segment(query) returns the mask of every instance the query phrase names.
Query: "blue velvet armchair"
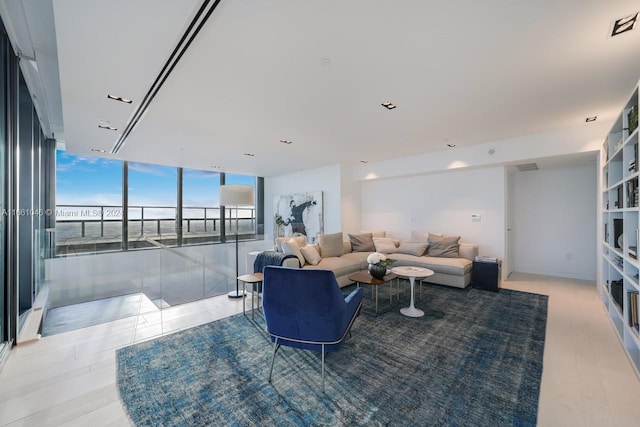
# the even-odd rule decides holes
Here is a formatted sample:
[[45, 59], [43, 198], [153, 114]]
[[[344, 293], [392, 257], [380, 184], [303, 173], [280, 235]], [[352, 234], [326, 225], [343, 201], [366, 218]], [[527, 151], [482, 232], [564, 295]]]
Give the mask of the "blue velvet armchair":
[[274, 266], [264, 267], [263, 293], [263, 309], [268, 332], [274, 345], [274, 349], [269, 376], [270, 383], [276, 354], [281, 345], [302, 349], [314, 350], [322, 352], [322, 386], [324, 391], [325, 353], [338, 351], [350, 330], [360, 310], [362, 303], [362, 288], [358, 288], [346, 295], [342, 292], [332, 271], [319, 269], [302, 269]]

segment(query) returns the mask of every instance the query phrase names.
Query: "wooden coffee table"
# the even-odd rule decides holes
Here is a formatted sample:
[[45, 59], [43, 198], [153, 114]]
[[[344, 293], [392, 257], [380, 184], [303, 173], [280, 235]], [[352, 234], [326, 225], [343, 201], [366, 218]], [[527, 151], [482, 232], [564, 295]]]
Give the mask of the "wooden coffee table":
[[386, 274], [382, 279], [378, 279], [373, 277], [369, 274], [368, 270], [362, 270], [348, 276], [348, 279], [356, 283], [358, 287], [361, 283], [370, 285], [375, 286], [375, 313], [378, 314], [378, 286], [388, 282], [390, 283], [390, 303], [392, 298], [391, 287], [391, 281], [397, 278], [396, 274], [390, 273]]

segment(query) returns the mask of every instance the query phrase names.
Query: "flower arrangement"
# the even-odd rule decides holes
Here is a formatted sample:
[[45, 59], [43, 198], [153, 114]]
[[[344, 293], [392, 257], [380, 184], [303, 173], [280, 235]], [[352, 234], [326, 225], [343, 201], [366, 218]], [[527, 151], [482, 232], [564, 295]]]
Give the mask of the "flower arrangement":
[[395, 260], [386, 257], [386, 255], [382, 253], [376, 252], [374, 252], [367, 256], [367, 262], [371, 265], [378, 265], [383, 267], [387, 267], [395, 262]]

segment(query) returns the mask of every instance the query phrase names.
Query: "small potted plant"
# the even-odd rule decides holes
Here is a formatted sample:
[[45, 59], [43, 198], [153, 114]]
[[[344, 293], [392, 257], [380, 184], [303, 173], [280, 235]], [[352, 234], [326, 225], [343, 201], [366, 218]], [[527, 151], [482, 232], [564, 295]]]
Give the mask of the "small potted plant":
[[375, 252], [368, 255], [367, 260], [369, 265], [368, 270], [370, 275], [375, 278], [382, 280], [386, 273], [387, 267], [395, 262], [393, 259], [387, 258], [385, 254], [377, 252]]

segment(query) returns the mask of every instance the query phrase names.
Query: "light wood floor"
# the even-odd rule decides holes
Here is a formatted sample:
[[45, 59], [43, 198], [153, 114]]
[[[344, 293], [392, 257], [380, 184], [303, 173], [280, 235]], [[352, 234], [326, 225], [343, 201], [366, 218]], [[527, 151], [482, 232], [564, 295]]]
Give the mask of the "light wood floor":
[[[242, 302], [223, 296], [188, 304], [43, 338], [37, 342], [15, 347], [0, 374], [0, 426], [128, 426], [129, 422], [119, 400], [115, 384], [115, 350], [119, 347], [218, 319], [242, 311]], [[550, 295], [544, 363], [538, 421], [540, 426], [640, 426], [640, 382], [630, 364], [597, 296], [594, 283], [514, 273], [502, 287]]]

